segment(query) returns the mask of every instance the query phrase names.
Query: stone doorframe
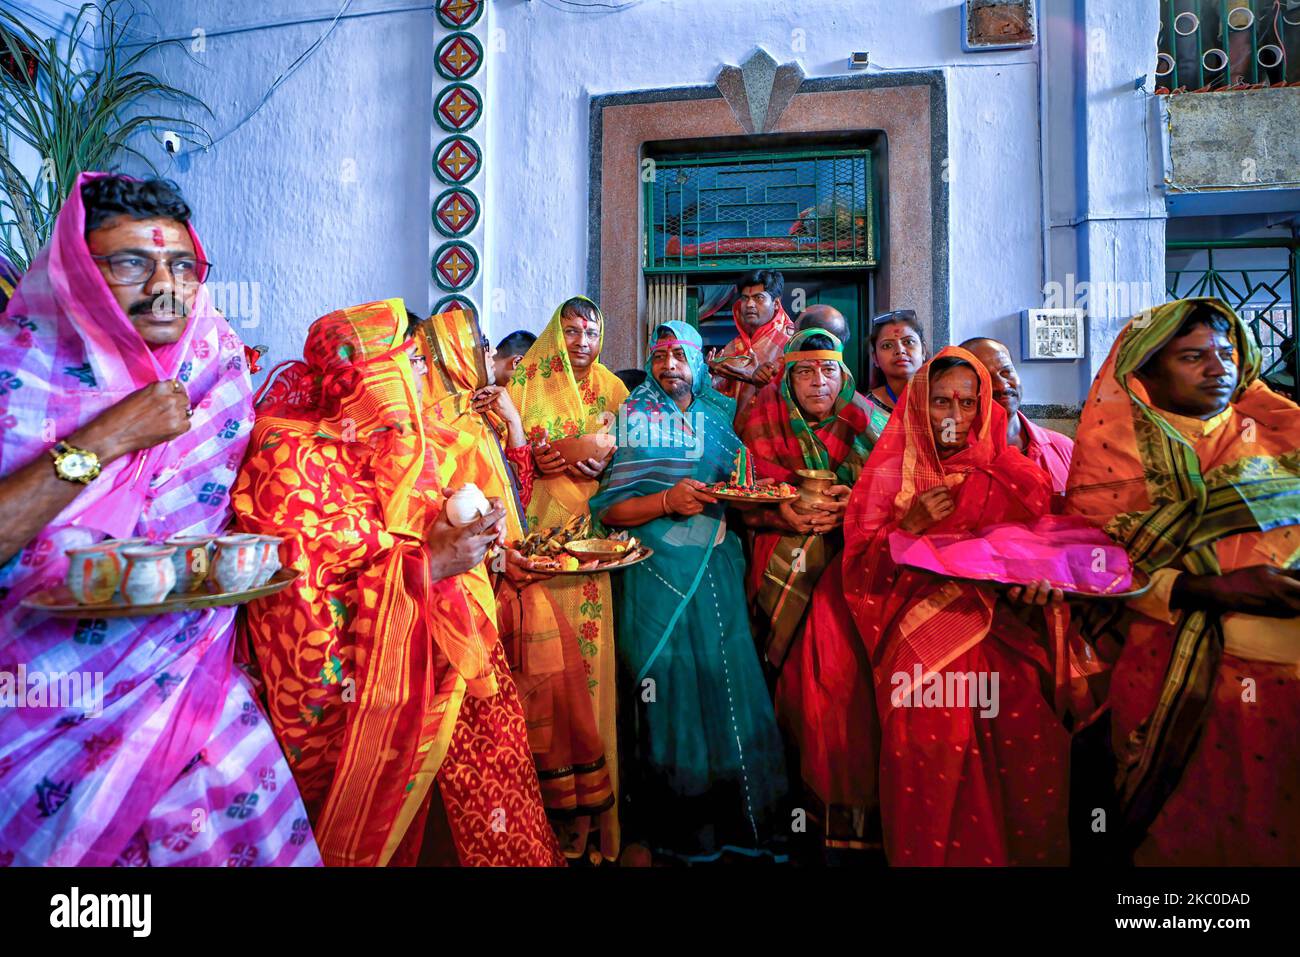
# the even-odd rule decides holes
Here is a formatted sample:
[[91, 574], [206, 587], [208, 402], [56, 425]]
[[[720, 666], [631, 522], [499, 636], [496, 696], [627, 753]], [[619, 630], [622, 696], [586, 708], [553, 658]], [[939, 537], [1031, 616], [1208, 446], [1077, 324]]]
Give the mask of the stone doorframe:
[[[882, 208], [880, 264], [877, 270], [877, 309], [914, 308], [926, 330], [932, 353], [949, 341], [949, 265], [947, 163], [948, 151], [946, 82], [940, 70], [805, 79], [795, 63], [778, 67], [761, 49], [741, 67], [725, 67], [715, 85], [651, 90], [592, 96], [589, 117], [589, 202], [587, 295], [599, 302], [610, 326], [603, 359], [610, 369], [644, 364], [645, 281], [642, 273], [644, 233], [640, 165], [646, 143], [737, 136], [756, 133], [787, 134], [844, 133], [883, 134], [887, 156]], [[748, 77], [755, 63], [768, 74], [766, 93]]]

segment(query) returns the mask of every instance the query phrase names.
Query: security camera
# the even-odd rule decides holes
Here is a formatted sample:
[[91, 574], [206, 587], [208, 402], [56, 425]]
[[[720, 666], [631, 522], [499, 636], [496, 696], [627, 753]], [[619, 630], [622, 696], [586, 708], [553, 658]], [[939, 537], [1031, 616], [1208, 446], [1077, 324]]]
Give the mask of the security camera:
[[180, 152], [181, 146], [181, 139], [178, 133], [168, 131], [163, 133], [162, 137], [164, 149], [171, 154], [176, 154]]

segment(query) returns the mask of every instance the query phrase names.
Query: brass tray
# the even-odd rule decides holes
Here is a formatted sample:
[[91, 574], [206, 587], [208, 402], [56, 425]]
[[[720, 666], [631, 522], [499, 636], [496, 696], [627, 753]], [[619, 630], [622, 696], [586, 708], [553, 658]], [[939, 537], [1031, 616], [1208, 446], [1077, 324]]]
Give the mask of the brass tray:
[[607, 547], [608, 543], [619, 542], [627, 545], [626, 541], [615, 539], [588, 538], [571, 541], [564, 545], [564, 550], [581, 561], [608, 559], [620, 559], [636, 553], [639, 544], [632, 547], [618, 550]]
[[643, 545], [616, 561], [601, 564], [593, 568], [564, 570], [557, 570], [541, 568], [535, 570], [544, 572], [549, 575], [560, 576], [582, 576], [620, 570], [634, 565], [646, 560], [654, 554], [654, 550]]
[[[1132, 575], [1132, 588], [1122, 592], [1099, 593], [1095, 592], [1084, 592], [1061, 588], [1067, 599], [1096, 600], [1127, 600], [1141, 596], [1149, 590], [1152, 583], [1148, 573], [1134, 567]], [[952, 576], [940, 576], [931, 569], [903, 563], [899, 567], [922, 572], [939, 577], [944, 577], [949, 580], [996, 586], [1004, 589], [1025, 586], [1030, 583], [1018, 582], [1007, 582], [996, 579]]]
[[96, 604], [78, 604], [65, 585], [31, 594], [19, 604], [24, 607], [62, 618], [94, 618], [103, 619], [133, 617], [148, 617], [190, 610], [243, 604], [279, 592], [294, 582], [302, 574], [295, 570], [281, 568], [262, 586], [237, 592], [220, 592], [215, 590], [215, 582], [206, 582], [195, 592], [170, 594], [160, 603], [141, 605], [127, 604], [118, 594], [110, 603]]
[[737, 355], [707, 361], [710, 372], [732, 380], [748, 384], [756, 384], [751, 376], [758, 366], [753, 355]]

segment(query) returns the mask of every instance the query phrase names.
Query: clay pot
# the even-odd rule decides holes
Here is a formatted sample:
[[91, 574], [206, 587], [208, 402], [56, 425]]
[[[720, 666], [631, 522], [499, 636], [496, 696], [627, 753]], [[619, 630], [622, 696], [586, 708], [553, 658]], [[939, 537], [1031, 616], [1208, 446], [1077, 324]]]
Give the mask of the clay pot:
[[121, 584], [121, 593], [126, 603], [133, 605], [148, 605], [160, 603], [175, 586], [176, 576], [171, 558], [177, 549], [172, 546], [140, 546], [122, 549], [122, 553], [127, 561]]
[[98, 545], [66, 550], [69, 561], [66, 584], [79, 604], [103, 604], [111, 600], [119, 585], [122, 575], [122, 562], [113, 543], [102, 543]]
[[259, 587], [269, 581], [282, 566], [279, 553], [281, 539], [271, 535], [257, 535], [260, 547], [260, 563], [259, 572], [253, 587]]
[[213, 562], [211, 573], [221, 592], [234, 592], [245, 591], [252, 587], [260, 575], [262, 564], [263, 543], [259, 541], [257, 536], [245, 534], [236, 534], [218, 538], [216, 555]]
[[176, 578], [175, 591], [179, 593], [196, 592], [208, 577], [210, 573], [215, 545], [216, 535], [197, 535], [195, 536], [175, 536], [167, 539], [165, 544], [177, 548], [172, 558]]

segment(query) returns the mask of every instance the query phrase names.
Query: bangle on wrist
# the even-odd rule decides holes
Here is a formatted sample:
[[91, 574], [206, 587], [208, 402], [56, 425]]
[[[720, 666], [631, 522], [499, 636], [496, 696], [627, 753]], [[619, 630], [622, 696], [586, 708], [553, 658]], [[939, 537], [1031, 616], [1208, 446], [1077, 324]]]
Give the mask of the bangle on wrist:
[[668, 503], [668, 496], [669, 490], [665, 490], [662, 494], [661, 503], [660, 502], [661, 508], [665, 516], [671, 514], [671, 510]]

